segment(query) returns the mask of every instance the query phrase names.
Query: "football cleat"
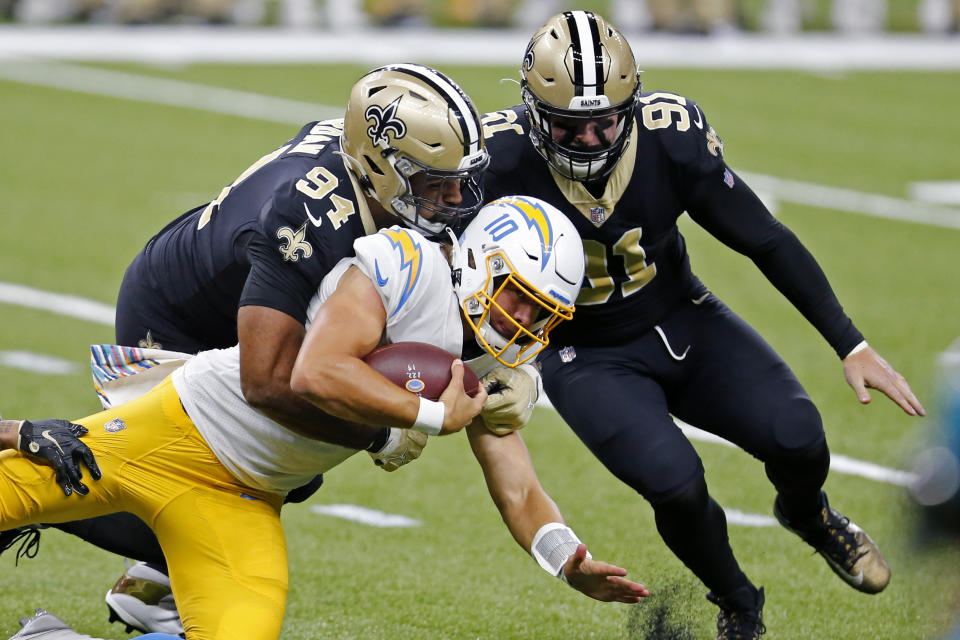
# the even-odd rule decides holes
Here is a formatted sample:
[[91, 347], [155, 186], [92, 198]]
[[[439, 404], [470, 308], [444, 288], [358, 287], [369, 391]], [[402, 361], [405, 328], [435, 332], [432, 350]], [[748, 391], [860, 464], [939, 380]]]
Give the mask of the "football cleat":
[[34, 617], [20, 619], [21, 630], [8, 640], [102, 640], [83, 634], [79, 634], [58, 617], [41, 608], [37, 608]]
[[764, 591], [762, 587], [757, 590], [751, 584], [739, 589], [728, 596], [724, 597], [717, 596], [711, 592], [705, 597], [720, 608], [717, 618], [717, 633], [716, 640], [759, 640], [766, 630], [762, 620], [762, 610], [765, 600]]
[[788, 521], [781, 508], [779, 498], [774, 503], [774, 513], [779, 522], [814, 548], [826, 561], [833, 571], [852, 587], [864, 593], [874, 594], [883, 590], [890, 581], [890, 569], [878, 547], [866, 532], [830, 506], [825, 493], [821, 491], [821, 510], [817, 517], [805, 523], [796, 523]]
[[181, 636], [184, 632], [174, 600], [168, 576], [142, 562], [138, 562], [128, 569], [107, 593], [105, 599], [110, 613], [109, 618], [110, 623], [118, 621], [124, 624], [128, 633], [137, 630], [148, 633], [166, 633]]
[[0, 554], [20, 542], [16, 555], [15, 565], [18, 565], [19, 559], [23, 557], [34, 558], [37, 554], [39, 549], [40, 529], [45, 527], [41, 525], [27, 525], [25, 526], [0, 532]]

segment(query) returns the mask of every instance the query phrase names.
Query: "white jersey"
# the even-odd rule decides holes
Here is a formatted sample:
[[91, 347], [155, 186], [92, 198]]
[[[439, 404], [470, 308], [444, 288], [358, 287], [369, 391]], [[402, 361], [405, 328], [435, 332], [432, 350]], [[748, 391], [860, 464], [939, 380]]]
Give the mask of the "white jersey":
[[[326, 472], [357, 451], [301, 436], [275, 422], [246, 403], [241, 390], [239, 368], [239, 346], [228, 349], [202, 352], [173, 373], [173, 381], [185, 409], [216, 456], [233, 475], [248, 486], [281, 494], [305, 484], [317, 474]], [[439, 245], [428, 241], [414, 230], [393, 227], [354, 241], [355, 257], [341, 260], [324, 280], [308, 311], [310, 319], [333, 292], [345, 271], [354, 265], [369, 278], [380, 295], [387, 315], [386, 338], [387, 342], [416, 341], [432, 344], [458, 356], [462, 353], [462, 326], [448, 262]]]

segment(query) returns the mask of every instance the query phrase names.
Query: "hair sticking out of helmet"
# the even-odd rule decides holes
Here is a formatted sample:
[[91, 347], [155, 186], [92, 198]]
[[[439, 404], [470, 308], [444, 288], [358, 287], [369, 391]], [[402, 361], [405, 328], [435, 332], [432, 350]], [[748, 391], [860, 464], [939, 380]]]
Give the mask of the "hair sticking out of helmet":
[[433, 237], [439, 236], [447, 225], [457, 230], [482, 207], [482, 174], [489, 162], [478, 114], [472, 102], [459, 86], [445, 75], [429, 67], [413, 64], [395, 64], [376, 69], [363, 76], [353, 87], [345, 115], [341, 147], [350, 167], [374, 198], [389, 212], [401, 218], [403, 222]]
[[609, 175], [619, 161], [633, 127], [633, 111], [641, 86], [632, 50], [622, 35], [599, 15], [588, 11], [566, 11], [551, 18], [529, 41], [521, 68], [521, 94], [530, 116], [532, 142], [538, 151], [558, 173], [567, 178], [579, 181], [594, 181]]
[[455, 248], [452, 264], [459, 281], [455, 286], [463, 314], [474, 332], [478, 344], [502, 364], [515, 367], [536, 357], [549, 343], [549, 333], [562, 321], [571, 319], [584, 275], [584, 254], [579, 234], [563, 213], [544, 201], [532, 197], [512, 196], [498, 199], [484, 206], [466, 228]]

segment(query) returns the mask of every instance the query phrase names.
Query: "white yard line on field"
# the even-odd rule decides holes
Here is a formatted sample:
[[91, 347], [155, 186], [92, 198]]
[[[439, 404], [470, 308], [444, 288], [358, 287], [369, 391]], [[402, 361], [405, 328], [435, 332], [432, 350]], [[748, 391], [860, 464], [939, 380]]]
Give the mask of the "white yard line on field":
[[314, 505], [309, 508], [314, 513], [333, 516], [373, 526], [386, 528], [403, 527], [415, 527], [423, 525], [421, 521], [402, 515], [385, 513], [381, 511], [360, 506], [347, 504], [328, 504], [324, 505]]
[[14, 305], [48, 311], [58, 314], [110, 326], [114, 325], [115, 307], [72, 295], [49, 292], [27, 286], [5, 282], [0, 282], [0, 303]]
[[344, 109], [340, 108], [242, 91], [117, 71], [54, 63], [17, 62], [13, 63], [0, 63], [0, 79], [65, 90], [123, 99], [188, 108], [281, 123], [304, 124], [311, 121], [342, 117]]
[[66, 375], [80, 372], [80, 366], [73, 362], [52, 356], [24, 351], [0, 351], [0, 367], [9, 367], [35, 373], [50, 375]]
[[[840, 473], [859, 476], [881, 482], [907, 487], [915, 483], [917, 474], [893, 469], [871, 463], [857, 460], [840, 454], [831, 453], [831, 470]], [[678, 420], [674, 419], [688, 439], [713, 443], [736, 448], [736, 445], [720, 437], [697, 428]]]
[[[189, 108], [274, 122], [301, 125], [313, 120], [339, 117], [343, 115], [343, 108], [267, 96], [258, 94], [124, 72], [51, 62], [0, 61], [0, 79], [35, 85], [125, 99]], [[780, 178], [749, 172], [740, 172], [753, 188], [769, 199], [916, 223], [960, 229], [960, 209], [912, 200]]]

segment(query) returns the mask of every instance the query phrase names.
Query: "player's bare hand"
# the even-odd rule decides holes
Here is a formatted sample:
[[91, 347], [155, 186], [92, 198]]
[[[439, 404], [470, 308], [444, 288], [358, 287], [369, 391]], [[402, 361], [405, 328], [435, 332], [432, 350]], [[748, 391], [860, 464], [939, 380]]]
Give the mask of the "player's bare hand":
[[481, 411], [488, 395], [481, 385], [475, 396], [471, 398], [464, 390], [463, 382], [464, 372], [464, 365], [461, 359], [455, 359], [451, 365], [451, 381], [439, 398], [445, 406], [444, 420], [439, 436], [454, 433], [469, 425]]
[[631, 603], [639, 602], [641, 598], [649, 596], [649, 591], [642, 585], [626, 579], [627, 571], [614, 565], [588, 558], [586, 545], [581, 543], [563, 566], [563, 570], [566, 581], [573, 587], [585, 595], [601, 601]]
[[876, 389], [886, 395], [903, 409], [907, 414], [925, 416], [926, 411], [911, 389], [906, 379], [871, 347], [867, 347], [846, 357], [843, 361], [843, 368], [846, 379], [861, 403], [866, 404], [872, 402], [868, 388]]

